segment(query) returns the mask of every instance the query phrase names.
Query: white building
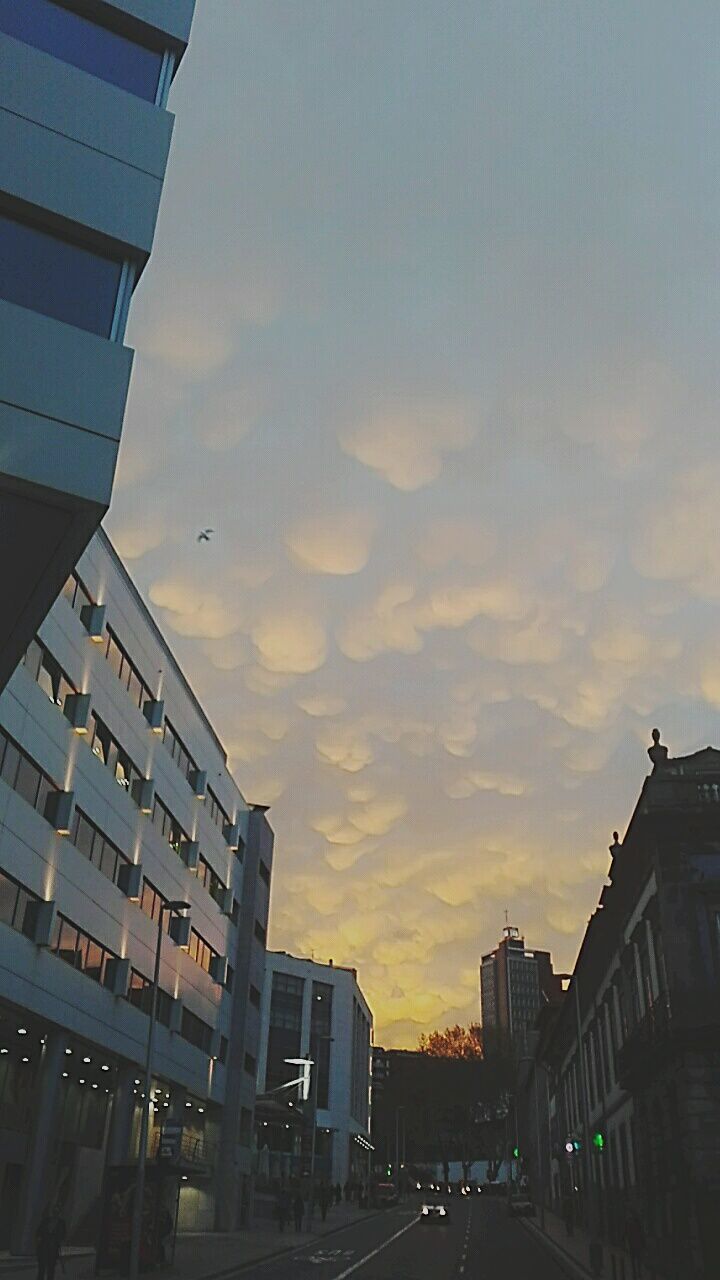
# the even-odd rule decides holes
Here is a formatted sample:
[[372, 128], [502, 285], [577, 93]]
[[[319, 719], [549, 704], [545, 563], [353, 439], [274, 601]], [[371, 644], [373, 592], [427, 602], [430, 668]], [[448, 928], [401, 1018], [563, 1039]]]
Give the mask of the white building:
[[103, 1171], [130, 1165], [137, 1153], [140, 1097], [160, 901], [181, 900], [190, 906], [188, 925], [176, 915], [163, 942], [149, 1152], [156, 1155], [163, 1121], [183, 1125], [174, 1167], [182, 1228], [234, 1228], [247, 1214], [252, 1166], [251, 1148], [273, 839], [263, 809], [248, 806], [227, 768], [225, 752], [129, 577], [102, 530], [93, 539], [0, 698], [0, 1204], [0, 1249], [29, 1252], [39, 1214], [50, 1197], [60, 1197], [72, 1239], [95, 1242]]
[[[356, 970], [297, 958], [283, 952], [267, 952], [262, 1006], [258, 1093], [284, 1099], [282, 1085], [297, 1077], [300, 1067], [285, 1060], [310, 1058], [319, 1064], [317, 1083], [316, 1178], [334, 1184], [367, 1180], [369, 1165], [369, 1112], [373, 1015], [358, 984]], [[266, 1147], [265, 1170], [271, 1177], [291, 1176], [309, 1172], [308, 1127], [287, 1128], [287, 1115], [274, 1122], [269, 1112], [266, 1120], [259, 1117], [257, 1139], [261, 1158]]]

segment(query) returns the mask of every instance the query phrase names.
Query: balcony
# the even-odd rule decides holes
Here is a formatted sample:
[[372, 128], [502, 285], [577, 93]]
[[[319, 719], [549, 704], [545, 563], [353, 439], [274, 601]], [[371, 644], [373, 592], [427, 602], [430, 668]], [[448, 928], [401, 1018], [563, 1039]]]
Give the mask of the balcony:
[[687, 1049], [704, 1050], [720, 1048], [720, 1008], [716, 989], [701, 987], [691, 990], [673, 992], [672, 1003], [664, 996], [659, 997], [631, 1031], [617, 1055], [618, 1077], [622, 1088], [630, 1091], [647, 1087], [663, 1068], [677, 1053]]
[[[195, 1172], [210, 1171], [214, 1167], [217, 1155], [217, 1144], [207, 1141], [205, 1137], [183, 1131], [180, 1137], [176, 1155], [166, 1162], [185, 1168], [192, 1168]], [[161, 1129], [157, 1128], [152, 1132], [148, 1148], [148, 1154], [150, 1158], [161, 1159], [159, 1153], [161, 1137]]]

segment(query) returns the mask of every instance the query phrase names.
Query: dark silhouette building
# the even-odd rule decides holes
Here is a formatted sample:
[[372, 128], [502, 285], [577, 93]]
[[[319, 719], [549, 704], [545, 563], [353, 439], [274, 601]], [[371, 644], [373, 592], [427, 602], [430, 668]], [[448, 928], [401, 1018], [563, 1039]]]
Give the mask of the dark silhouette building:
[[500, 943], [494, 951], [482, 956], [480, 968], [480, 992], [483, 1030], [503, 1033], [521, 1052], [526, 1045], [527, 1035], [544, 1003], [556, 1003], [562, 996], [560, 977], [554, 974], [550, 952], [527, 949], [518, 929], [506, 924]]

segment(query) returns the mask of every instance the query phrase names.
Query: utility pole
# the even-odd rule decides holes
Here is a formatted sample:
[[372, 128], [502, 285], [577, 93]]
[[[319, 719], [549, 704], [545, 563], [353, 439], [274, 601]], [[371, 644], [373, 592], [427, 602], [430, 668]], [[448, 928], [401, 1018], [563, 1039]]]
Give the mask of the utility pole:
[[149, 1122], [149, 1111], [152, 1104], [151, 1093], [153, 1044], [157, 1010], [163, 929], [165, 911], [177, 916], [191, 909], [188, 903], [177, 901], [161, 902], [158, 920], [157, 938], [146, 1053], [144, 1090], [141, 1101], [141, 1120], [136, 1180], [133, 1202], [129, 1264], [129, 1280], [137, 1280], [139, 1273], [146, 1163]]

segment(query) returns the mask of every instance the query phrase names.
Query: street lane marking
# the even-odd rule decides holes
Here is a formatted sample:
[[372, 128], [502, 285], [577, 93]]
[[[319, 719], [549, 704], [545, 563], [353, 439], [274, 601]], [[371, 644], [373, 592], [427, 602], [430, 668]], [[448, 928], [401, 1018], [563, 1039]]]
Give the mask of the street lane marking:
[[410, 1229], [414, 1225], [419, 1221], [419, 1217], [414, 1217], [413, 1219], [376, 1248], [335, 1277], [335, 1280], [344, 1280], [384, 1250], [389, 1245]]

